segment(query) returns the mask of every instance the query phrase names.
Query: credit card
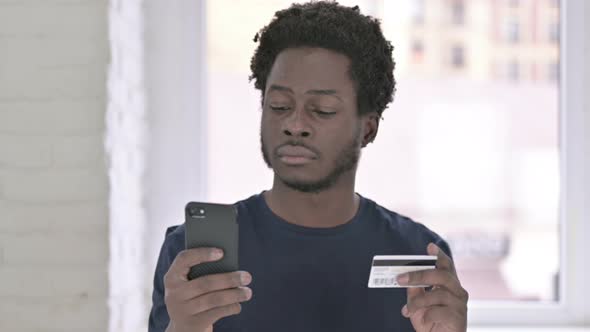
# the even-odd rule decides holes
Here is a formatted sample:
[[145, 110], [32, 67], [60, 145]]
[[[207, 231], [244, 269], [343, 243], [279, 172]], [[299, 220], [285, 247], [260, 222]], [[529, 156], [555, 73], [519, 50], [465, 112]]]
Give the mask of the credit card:
[[373, 258], [368, 285], [369, 288], [396, 288], [419, 287], [428, 287], [432, 285], [423, 285], [401, 286], [397, 283], [397, 276], [403, 273], [415, 271], [432, 269], [436, 268], [436, 264], [437, 256], [423, 255], [376, 255]]

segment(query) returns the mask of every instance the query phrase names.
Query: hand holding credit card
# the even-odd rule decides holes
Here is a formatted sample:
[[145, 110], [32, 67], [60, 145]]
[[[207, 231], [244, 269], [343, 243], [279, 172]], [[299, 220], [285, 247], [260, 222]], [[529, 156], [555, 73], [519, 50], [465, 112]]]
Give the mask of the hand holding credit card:
[[[411, 269], [416, 267], [421, 269], [396, 275], [395, 283], [400, 285], [394, 287], [406, 287], [407, 297], [407, 303], [401, 309], [401, 313], [404, 317], [409, 318], [416, 332], [465, 332], [467, 325], [467, 305], [469, 294], [462, 286], [458, 278], [453, 260], [434, 243], [429, 243], [426, 249], [428, 255], [436, 258], [434, 267], [430, 265], [432, 262], [429, 256], [414, 257], [404, 262], [406, 269]], [[383, 262], [378, 259], [376, 265], [382, 265], [389, 266], [395, 263], [393, 270], [399, 270], [403, 263], [391, 262], [387, 259]], [[425, 286], [432, 286], [428, 291]]]
[[376, 255], [373, 259], [369, 279], [368, 288], [375, 288], [426, 287], [431, 285], [400, 285], [397, 281], [397, 276], [403, 273], [432, 269], [436, 268], [436, 264], [437, 256], [427, 255]]

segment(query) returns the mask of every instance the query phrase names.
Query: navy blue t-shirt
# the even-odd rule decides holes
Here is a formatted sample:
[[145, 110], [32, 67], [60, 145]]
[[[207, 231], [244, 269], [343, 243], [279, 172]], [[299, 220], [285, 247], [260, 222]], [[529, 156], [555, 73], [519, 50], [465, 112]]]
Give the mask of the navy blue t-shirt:
[[[425, 255], [427, 243], [433, 242], [450, 255], [447, 243], [423, 225], [386, 209], [361, 196], [359, 208], [354, 218], [345, 224], [330, 228], [310, 228], [289, 223], [273, 213], [266, 203], [262, 193], [237, 203], [239, 230], [239, 268], [252, 274], [252, 296], [251, 301], [243, 302], [241, 314], [223, 318], [214, 324], [214, 332], [339, 331], [388, 331], [414, 331], [409, 320], [401, 315], [401, 308], [406, 302], [406, 289], [367, 287], [371, 263], [374, 255]], [[149, 332], [164, 331], [170, 321], [164, 301], [164, 291], [163, 278], [177, 254], [185, 248], [185, 229], [182, 225], [169, 228], [161, 250], [155, 273], [153, 296], [153, 305], [149, 319]]]

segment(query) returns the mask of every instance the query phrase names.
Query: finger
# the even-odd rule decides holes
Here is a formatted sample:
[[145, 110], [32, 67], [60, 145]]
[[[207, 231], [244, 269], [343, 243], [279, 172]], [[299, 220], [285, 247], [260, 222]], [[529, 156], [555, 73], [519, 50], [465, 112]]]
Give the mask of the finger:
[[407, 303], [407, 314], [410, 315], [414, 314], [417, 310], [428, 308], [432, 306], [446, 306], [454, 308], [458, 310], [466, 309], [466, 304], [458, 298], [451, 293], [444, 289], [439, 289], [429, 292], [425, 292], [424, 294], [417, 296]]
[[164, 278], [164, 284], [168, 286], [180, 284], [179, 283], [188, 281], [188, 274], [192, 266], [206, 262], [219, 260], [223, 257], [223, 253], [220, 249], [214, 248], [194, 248], [181, 251], [175, 258]]
[[442, 269], [450, 271], [456, 276], [456, 271], [454, 263], [450, 257], [434, 243], [429, 243], [427, 247], [427, 251], [429, 255], [436, 255], [437, 259], [436, 268]]
[[406, 273], [407, 277], [407, 282], [403, 282], [405, 278], [399, 277], [402, 284], [407, 286], [418, 285], [429, 285], [439, 287], [444, 287], [460, 298], [463, 298], [467, 296], [466, 291], [462, 287], [458, 279], [450, 272], [446, 270], [434, 269], [427, 270], [415, 271]]
[[402, 308], [402, 314], [406, 317], [408, 317], [407, 307], [410, 302], [415, 298], [419, 297], [425, 293], [425, 289], [421, 287], [409, 287], [411, 288], [407, 288], [407, 303]]
[[235, 271], [237, 272], [232, 272], [208, 275], [197, 278], [186, 283], [178, 289], [180, 293], [179, 295], [181, 299], [188, 300], [200, 296], [204, 294], [221, 290], [234, 288], [248, 285], [252, 280], [251, 274], [245, 271]]
[[443, 323], [454, 326], [459, 324], [464, 321], [458, 312], [449, 307], [434, 306], [425, 310], [422, 317], [423, 321], [423, 324]]
[[207, 325], [211, 325], [220, 319], [228, 316], [235, 315], [240, 313], [242, 308], [240, 303], [235, 303], [216, 308], [203, 312], [198, 316], [205, 321]]
[[425, 293], [425, 289], [421, 287], [409, 287], [411, 288], [407, 288], [407, 300], [408, 302], [412, 300], [412, 299], [421, 295]]
[[189, 301], [188, 308], [190, 315], [196, 315], [212, 309], [250, 300], [252, 296], [252, 290], [247, 287], [237, 287], [239, 288], [228, 289], [209, 293]]

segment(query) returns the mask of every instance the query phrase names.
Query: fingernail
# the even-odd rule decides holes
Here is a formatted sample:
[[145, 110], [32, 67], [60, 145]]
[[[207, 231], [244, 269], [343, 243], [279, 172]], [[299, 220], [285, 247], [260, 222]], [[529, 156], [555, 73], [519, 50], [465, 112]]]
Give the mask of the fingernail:
[[408, 317], [409, 311], [408, 313], [407, 305], [405, 305], [403, 306], [401, 311], [403, 316], [406, 317]]
[[251, 289], [246, 287], [244, 290], [244, 294], [243, 298], [244, 300], [248, 300], [250, 299], [252, 295], [252, 291]]
[[438, 254], [439, 248], [436, 244], [432, 243], [428, 244], [433, 248], [431, 249], [435, 251], [435, 254]]
[[402, 285], [407, 284], [409, 281], [409, 275], [406, 273], [405, 273], [397, 276], [397, 282]]
[[251, 281], [251, 275], [248, 273], [241, 273], [240, 278], [243, 285], [246, 285], [250, 283]]
[[213, 259], [221, 259], [219, 258], [223, 257], [223, 251], [219, 249], [214, 249], [213, 253], [212, 254]]

